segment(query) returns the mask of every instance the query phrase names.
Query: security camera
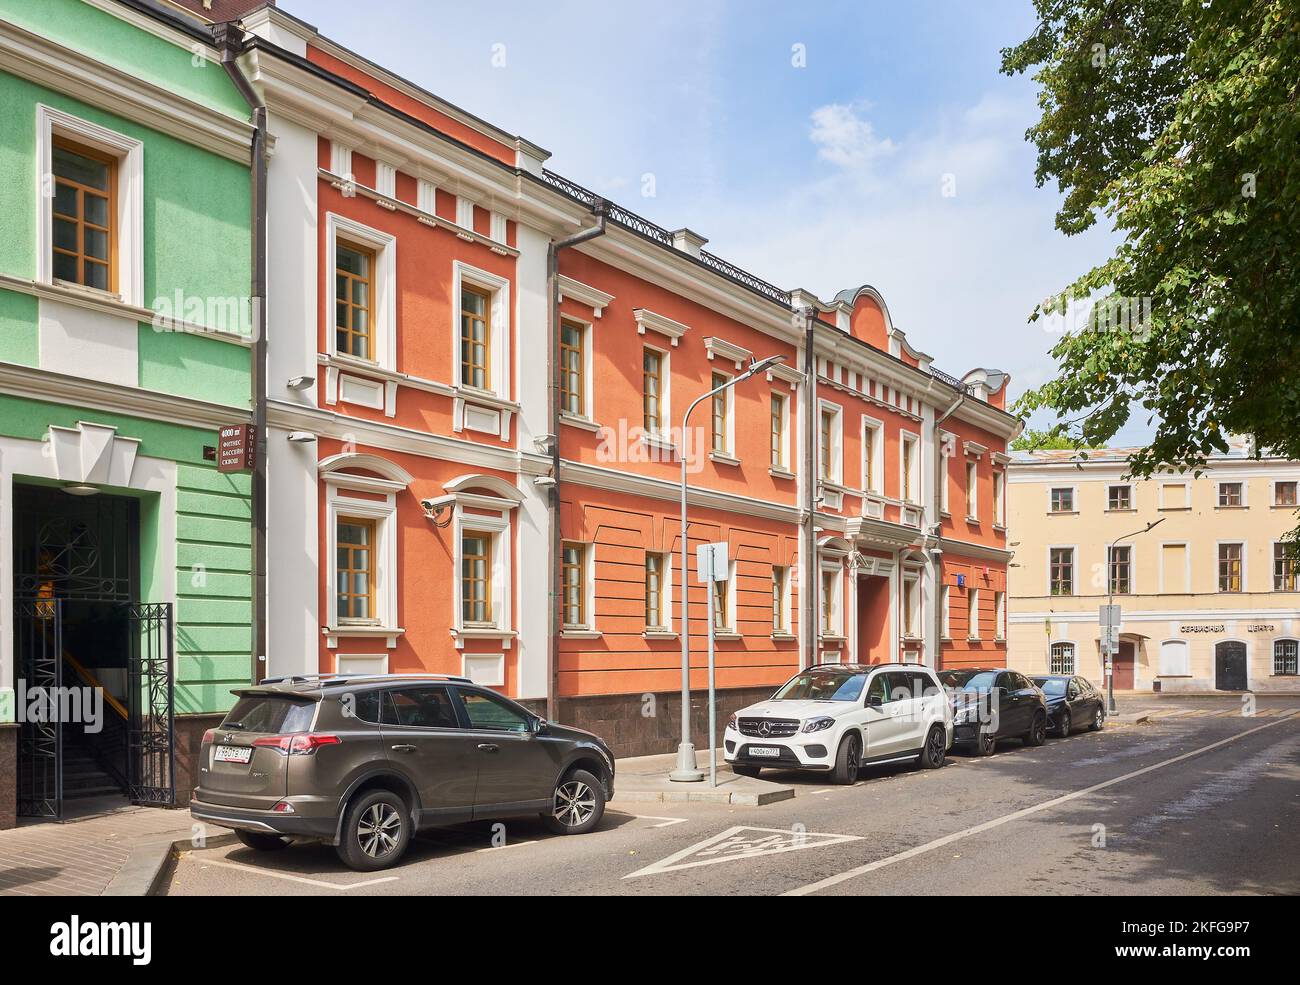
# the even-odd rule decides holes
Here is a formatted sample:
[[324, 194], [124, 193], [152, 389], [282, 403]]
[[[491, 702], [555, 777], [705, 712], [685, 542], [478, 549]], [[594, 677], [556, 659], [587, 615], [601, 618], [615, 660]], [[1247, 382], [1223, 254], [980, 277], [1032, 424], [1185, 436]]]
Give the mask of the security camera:
[[435, 508], [435, 500], [428, 498], [419, 500], [421, 508], [427, 513], [431, 513]]
[[540, 488], [549, 488], [555, 486], [555, 479], [551, 476], [544, 475], [535, 477], [533, 481], [536, 486]]
[[302, 375], [290, 378], [287, 382], [287, 388], [297, 391], [306, 389], [312, 386], [315, 381], [315, 376]]
[[287, 435], [287, 440], [293, 443], [308, 443], [316, 440], [316, 436], [310, 432], [304, 431], [292, 431]]

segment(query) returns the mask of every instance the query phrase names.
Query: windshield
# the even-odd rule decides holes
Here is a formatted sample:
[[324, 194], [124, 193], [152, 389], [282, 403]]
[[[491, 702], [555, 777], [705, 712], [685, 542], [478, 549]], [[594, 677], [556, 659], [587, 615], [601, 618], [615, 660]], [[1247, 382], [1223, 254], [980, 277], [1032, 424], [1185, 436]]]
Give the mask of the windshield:
[[1067, 681], [1063, 679], [1053, 678], [1034, 678], [1034, 683], [1042, 689], [1046, 695], [1063, 695], [1066, 691]]
[[227, 714], [221, 725], [223, 729], [265, 733], [289, 733], [302, 732], [309, 729], [315, 712], [315, 702], [296, 700], [286, 697], [263, 695], [249, 695], [241, 697]]
[[788, 682], [773, 695], [773, 700], [810, 700], [855, 701], [861, 696], [866, 677], [865, 673], [833, 668], [811, 670], [798, 675]]
[[940, 673], [939, 678], [942, 685], [949, 690], [972, 691], [987, 691], [992, 689], [996, 681], [997, 671], [952, 670]]

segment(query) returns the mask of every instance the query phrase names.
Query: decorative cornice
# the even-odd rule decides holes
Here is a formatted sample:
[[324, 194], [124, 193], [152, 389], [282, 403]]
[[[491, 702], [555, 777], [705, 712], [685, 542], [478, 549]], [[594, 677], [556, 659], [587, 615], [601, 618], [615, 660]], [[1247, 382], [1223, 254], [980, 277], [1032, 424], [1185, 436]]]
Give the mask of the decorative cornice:
[[632, 312], [638, 327], [638, 334], [644, 335], [647, 330], [653, 331], [670, 339], [672, 346], [677, 346], [679, 338], [689, 330], [689, 326], [644, 308], [637, 308]]
[[[642, 496], [676, 503], [680, 498], [681, 486], [676, 482], [566, 460], [561, 463], [561, 481], [593, 488]], [[744, 514], [743, 515], [794, 523], [798, 523], [802, 513], [798, 507], [691, 486], [688, 489], [688, 502], [702, 508], [711, 508]]]
[[795, 389], [803, 383], [805, 377], [803, 373], [797, 369], [784, 364], [778, 363], [769, 368], [765, 374], [768, 382], [779, 381], [788, 383], [791, 389]]
[[706, 337], [704, 341], [707, 357], [711, 361], [717, 357], [723, 360], [733, 362], [736, 370], [741, 370], [752, 358], [752, 351], [716, 337]]
[[596, 318], [601, 318], [604, 309], [616, 296], [585, 284], [561, 273], [558, 278], [560, 297], [561, 301], [568, 299], [592, 308]]

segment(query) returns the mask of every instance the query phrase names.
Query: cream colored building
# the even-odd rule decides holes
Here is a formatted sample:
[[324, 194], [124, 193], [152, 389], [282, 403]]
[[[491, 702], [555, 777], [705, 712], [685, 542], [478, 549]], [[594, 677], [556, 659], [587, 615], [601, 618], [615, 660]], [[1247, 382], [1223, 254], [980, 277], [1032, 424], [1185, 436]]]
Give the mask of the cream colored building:
[[[1179, 691], [1300, 689], [1297, 667], [1300, 612], [1296, 562], [1288, 558], [1281, 541], [1296, 524], [1300, 462], [1251, 457], [1247, 443], [1236, 442], [1227, 455], [1210, 460], [1200, 477], [1173, 473], [1138, 482], [1125, 477], [1129, 448], [1094, 451], [1082, 462], [1074, 452], [1020, 453], [1008, 468], [1008, 504], [1013, 561], [1009, 573], [1009, 665], [1026, 672], [1078, 673], [1098, 683], [1104, 682], [1098, 613], [1112, 587], [1122, 612], [1120, 652], [1115, 662], [1116, 689]], [[1160, 525], [1116, 544], [1108, 566], [1108, 545], [1156, 520]]]

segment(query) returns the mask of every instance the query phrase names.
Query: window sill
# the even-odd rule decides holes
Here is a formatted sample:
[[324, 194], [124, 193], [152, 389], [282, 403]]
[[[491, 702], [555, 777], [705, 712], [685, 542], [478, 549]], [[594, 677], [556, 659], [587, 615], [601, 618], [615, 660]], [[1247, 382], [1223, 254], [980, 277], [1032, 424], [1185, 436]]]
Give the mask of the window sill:
[[1277, 509], [1295, 510], [1299, 508], [1298, 504], [1275, 503], [1269, 508]]
[[1191, 506], [1173, 507], [1158, 507], [1158, 512], [1191, 512]]
[[836, 634], [822, 633], [819, 638], [820, 642], [832, 644], [841, 644], [847, 642], [847, 637]]
[[583, 627], [567, 627], [561, 630], [561, 638], [566, 639], [577, 639], [588, 640], [601, 638], [604, 634], [600, 631]]
[[769, 475], [775, 478], [786, 480], [792, 480], [796, 478], [796, 474], [785, 469], [773, 466], [769, 468]]
[[501, 410], [519, 411], [520, 407], [518, 402], [504, 398], [491, 391], [461, 384], [452, 387], [453, 395], [468, 402]]
[[1129, 514], [1139, 512], [1134, 508], [1108, 508], [1104, 511], [1107, 513], [1114, 513]]
[[466, 640], [501, 640], [506, 647], [518, 635], [514, 630], [491, 627], [453, 627], [450, 632], [458, 649], [462, 648]]
[[345, 624], [321, 627], [321, 633], [325, 638], [328, 647], [335, 648], [339, 639], [385, 639], [387, 648], [394, 649], [398, 637], [404, 634], [405, 630], [400, 627], [387, 627], [377, 623], [363, 624]]
[[732, 466], [739, 466], [741, 463], [739, 459], [724, 452], [714, 451], [710, 451], [709, 456], [710, 460], [716, 463]]
[[662, 435], [655, 433], [643, 432], [640, 436], [640, 441], [647, 446], [658, 450], [675, 454], [677, 453], [677, 447], [672, 441]]
[[733, 629], [727, 628], [725, 629], [718, 629], [714, 631], [714, 640], [734, 641], [742, 639], [742, 635]]
[[585, 417], [567, 413], [561, 413], [560, 418], [561, 424], [570, 426], [596, 433], [602, 430], [603, 426]]
[[1079, 515], [1079, 511], [1075, 510], [1049, 510], [1046, 515], [1051, 516], [1075, 516]]
[[679, 638], [679, 633], [668, 629], [647, 629], [641, 634], [643, 638], [649, 640], [675, 640]]
[[797, 640], [797, 636], [794, 634], [785, 632], [771, 633], [771, 639], [776, 642], [788, 642]]
[[1216, 504], [1214, 508], [1216, 510], [1245, 510], [1249, 507], [1245, 504], [1234, 505]]
[[1005, 533], [1008, 529], [1006, 525], [1007, 524], [995, 523], [992, 526], [994, 530], [1000, 532]]
[[976, 517], [967, 515], [969, 516], [964, 517], [967, 524], [976, 526], [980, 525], [980, 520]]

